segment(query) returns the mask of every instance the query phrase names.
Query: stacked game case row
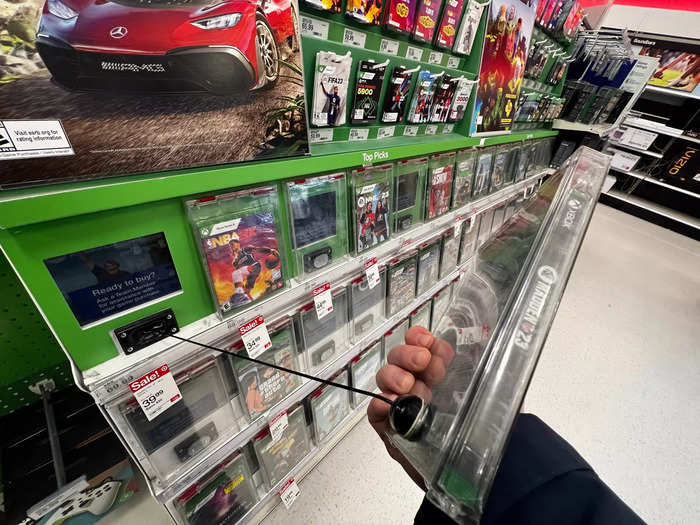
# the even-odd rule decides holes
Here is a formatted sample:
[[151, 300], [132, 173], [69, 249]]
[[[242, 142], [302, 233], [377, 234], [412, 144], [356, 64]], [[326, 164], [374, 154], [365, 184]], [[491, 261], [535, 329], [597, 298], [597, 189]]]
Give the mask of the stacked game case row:
[[185, 205], [208, 280], [217, 314], [224, 317], [290, 286], [290, 279], [296, 276], [305, 278], [352, 255], [357, 256], [386, 242], [395, 234], [404, 232], [497, 190], [547, 166], [552, 147], [551, 138], [514, 145], [467, 149], [380, 165], [283, 182], [277, 184], [186, 200]]
[[634, 94], [619, 88], [605, 86], [599, 87], [586, 81], [566, 81], [562, 96], [566, 101], [563, 107], [559, 118], [572, 122], [578, 122], [586, 124], [614, 124]]
[[579, 0], [539, 0], [536, 12], [536, 24], [543, 30], [551, 35], [558, 40], [571, 41], [575, 38], [580, 28], [584, 12], [580, 4]]
[[312, 9], [314, 13], [336, 14], [344, 12], [346, 20], [365, 26], [379, 26], [389, 33], [409, 36], [413, 41], [451, 51], [456, 54], [467, 55], [471, 53], [483, 10], [484, 5], [475, 0], [309, 0], [303, 0], [302, 5]]
[[[379, 122], [389, 124], [412, 123], [455, 123], [463, 120], [474, 83], [463, 75], [453, 76], [443, 71], [413, 68], [393, 63], [388, 59], [380, 63], [372, 59], [355, 61], [350, 51], [343, 55], [330, 51], [319, 51], [316, 55], [311, 124], [317, 127], [328, 127], [348, 125], [371, 125]], [[352, 71], [356, 66], [355, 85], [351, 91], [349, 85]]]
[[[450, 281], [398, 321], [391, 319], [439, 282], [445, 282], [454, 271], [469, 260], [476, 249], [508, 220], [524, 202], [525, 197], [520, 193], [501, 204], [447, 230], [419, 246], [418, 250], [390, 261], [380, 269], [380, 283], [370, 288], [366, 275], [360, 275], [333, 289], [333, 312], [320, 319], [311, 305], [303, 305], [295, 314], [270, 321], [269, 330], [271, 346], [256, 358], [261, 361], [316, 375], [332, 363], [351, 349], [349, 341], [362, 346], [362, 350], [331, 376], [332, 380], [367, 390], [376, 390], [375, 376], [391, 349], [401, 343], [409, 326], [420, 325], [433, 329], [449, 306], [457, 278]], [[120, 429], [147, 475], [157, 483], [170, 484], [186, 468], [191, 468], [251, 422], [266, 417], [307, 380], [263, 364], [237, 359], [233, 354], [195, 358], [191, 356], [171, 366], [182, 400], [150, 421], [130, 393], [106, 403], [107, 412]], [[351, 407], [358, 408], [364, 398], [330, 386], [323, 386], [313, 391], [302, 403], [290, 402], [286, 409], [288, 428], [274, 441], [267, 426], [245, 446], [205, 469], [198, 469], [197, 480], [178, 487], [172, 503], [181, 523], [234, 523], [243, 517], [257, 501], [280, 484], [297, 464], [330, 438], [351, 413]], [[246, 352], [236, 332], [212, 344], [237, 354]], [[390, 318], [393, 325], [382, 337], [367, 344], [367, 337]]]

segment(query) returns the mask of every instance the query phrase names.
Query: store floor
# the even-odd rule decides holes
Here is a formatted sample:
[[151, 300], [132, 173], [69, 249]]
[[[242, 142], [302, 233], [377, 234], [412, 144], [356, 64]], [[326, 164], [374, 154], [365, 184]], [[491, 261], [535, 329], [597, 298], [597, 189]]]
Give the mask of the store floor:
[[[538, 415], [577, 448], [618, 495], [648, 523], [695, 524], [700, 513], [700, 446], [700, 417], [700, 271], [700, 243], [608, 207], [598, 205], [525, 402], [525, 410]], [[423, 494], [385, 452], [381, 443], [365, 419], [300, 483], [301, 494], [289, 511], [280, 505], [262, 522], [266, 525], [315, 524], [411, 524]], [[144, 497], [138, 511], [112, 523], [167, 523], [162, 510]]]

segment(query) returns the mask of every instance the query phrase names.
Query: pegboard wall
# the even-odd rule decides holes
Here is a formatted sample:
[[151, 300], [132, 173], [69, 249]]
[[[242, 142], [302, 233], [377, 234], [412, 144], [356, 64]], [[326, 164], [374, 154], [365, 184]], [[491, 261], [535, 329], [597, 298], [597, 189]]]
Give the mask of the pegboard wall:
[[44, 378], [52, 378], [58, 390], [73, 383], [68, 361], [43, 319], [13, 271], [4, 255], [0, 253], [0, 416], [39, 400], [38, 396], [29, 391], [28, 386]]

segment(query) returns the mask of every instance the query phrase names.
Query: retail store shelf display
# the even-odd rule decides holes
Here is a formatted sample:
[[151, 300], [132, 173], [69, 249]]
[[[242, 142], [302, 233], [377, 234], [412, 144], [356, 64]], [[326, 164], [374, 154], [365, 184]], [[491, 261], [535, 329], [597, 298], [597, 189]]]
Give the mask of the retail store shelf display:
[[700, 231], [700, 221], [696, 218], [678, 211], [630, 194], [626, 194], [618, 190], [610, 189], [604, 195], [632, 206], [681, 224], [695, 231], [696, 236]]
[[639, 153], [643, 155], [649, 156], [658, 159], [663, 158], [663, 154], [658, 152], [647, 150], [619, 142], [610, 140], [610, 145], [622, 148]]
[[697, 95], [691, 92], [688, 92], [676, 89], [668, 88], [647, 84], [644, 90], [660, 94], [667, 96], [672, 96], [684, 98], [696, 99], [700, 99], [700, 96]]
[[591, 133], [602, 137], [606, 136], [617, 127], [617, 124], [602, 123], [600, 124], [585, 124], [578, 122], [572, 122], [560, 119], [555, 119], [552, 124], [553, 129], [575, 131], [579, 131]]
[[[215, 313], [180, 328], [179, 336], [186, 338], [198, 338], [203, 342], [215, 341], [225, 336], [235, 329], [237, 322], [248, 320], [256, 314], [261, 314], [267, 319], [279, 317], [294, 307], [310, 302], [312, 288], [329, 281], [332, 286], [362, 272], [366, 259], [377, 258], [379, 265], [400, 254], [415, 248], [420, 241], [436, 236], [459, 220], [466, 219], [503, 201], [535, 183], [553, 170], [547, 169], [539, 173], [477, 200], [406, 232], [395, 236], [375, 249], [365, 253], [360, 257], [346, 259], [314, 276], [312, 280], [302, 283], [296, 283], [287, 290], [279, 293], [242, 311], [232, 318], [221, 320]], [[151, 361], [156, 358], [162, 360], [164, 351], [168, 351], [167, 358], [171, 362], [181, 359], [193, 351], [192, 345], [188, 343], [177, 343], [169, 339], [165, 339], [131, 355], [122, 354], [83, 372], [83, 383], [100, 402], [114, 397], [116, 391], [125, 391], [129, 382], [146, 372], [149, 366], [162, 364]]]
[[700, 194], [660, 181], [645, 173], [634, 171], [630, 171], [628, 172], [611, 166], [611, 170], [631, 177], [669, 189], [697, 198], [700, 198]]

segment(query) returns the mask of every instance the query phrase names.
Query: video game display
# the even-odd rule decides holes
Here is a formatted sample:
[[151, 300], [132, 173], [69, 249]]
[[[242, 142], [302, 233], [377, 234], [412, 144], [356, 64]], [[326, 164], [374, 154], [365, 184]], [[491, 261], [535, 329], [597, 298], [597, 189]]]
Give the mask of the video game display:
[[[237, 384], [240, 402], [244, 411], [253, 420], [262, 415], [292, 392], [302, 384], [302, 377], [281, 371], [273, 367], [229, 356]], [[296, 345], [295, 336], [292, 321], [288, 317], [268, 326], [268, 331], [272, 345], [255, 358], [261, 361], [294, 370], [303, 370]], [[238, 341], [228, 349], [237, 353], [247, 356], [242, 341]]]
[[393, 67], [390, 79], [390, 84], [385, 95], [381, 120], [384, 123], [399, 123], [403, 122], [407, 102], [407, 98], [410, 91], [414, 74], [414, 70], [409, 70], [403, 66], [397, 65]]
[[452, 208], [459, 208], [468, 203], [471, 199], [475, 170], [477, 151], [474, 147], [457, 151], [456, 158], [454, 184], [452, 194]]
[[506, 164], [504, 174], [504, 185], [508, 185], [514, 182], [516, 173], [520, 148], [519, 146], [512, 146], [508, 148], [507, 155]]
[[505, 218], [506, 204], [502, 203], [494, 208], [494, 212], [491, 229], [491, 233], [492, 235], [500, 228], [503, 223]]
[[[337, 388], [329, 385], [324, 385], [318, 389], [309, 396], [309, 404], [311, 411], [314, 430], [314, 437], [317, 445], [321, 445], [336, 430], [342, 422], [350, 413], [351, 409], [349, 392], [341, 388]], [[329, 379], [333, 382], [341, 384], [348, 385], [349, 378], [347, 370], [342, 370]]]
[[445, 73], [437, 81], [437, 85], [430, 113], [430, 122], [437, 123], [443, 123], [448, 121], [455, 97], [458, 80]]
[[381, 23], [382, 4], [382, 0], [346, 0], [346, 8], [345, 15], [359, 23], [371, 25], [377, 25]]
[[413, 39], [420, 42], [431, 43], [435, 35], [438, 22], [438, 18], [442, 8], [443, 0], [418, 0], [418, 6], [416, 12], [416, 16], [412, 35]]
[[463, 77], [455, 79], [457, 82], [453, 97], [453, 101], [447, 121], [450, 122], [458, 122], [462, 120], [467, 108], [475, 82]]
[[499, 148], [494, 151], [493, 160], [493, 165], [491, 173], [490, 190], [488, 191], [493, 192], [499, 190], [504, 184], [506, 166], [508, 155], [508, 150], [505, 148]]
[[466, 262], [474, 253], [476, 245], [476, 241], [480, 223], [481, 215], [477, 215], [472, 217], [470, 221], [463, 224], [462, 230], [462, 234], [460, 243], [459, 262], [460, 265]]
[[456, 36], [453, 48], [453, 52], [458, 54], [467, 55], [471, 54], [473, 45], [478, 29], [485, 4], [474, 0], [469, 0], [463, 15], [459, 30]]
[[393, 182], [393, 223], [395, 232], [405, 231], [423, 222], [423, 201], [425, 193], [424, 187], [428, 171], [428, 157], [398, 161], [395, 166]]
[[407, 119], [408, 122], [416, 124], [429, 122], [430, 112], [435, 92], [438, 79], [438, 75], [427, 70], [424, 70], [419, 73], [417, 83], [413, 94]]
[[477, 238], [477, 249], [483, 245], [490, 237], [491, 233], [491, 229], [493, 221], [494, 210], [495, 209], [491, 208], [485, 212], [481, 214], [480, 224], [479, 225], [479, 230]]
[[223, 316], [266, 296], [284, 287], [286, 279], [284, 237], [280, 232], [281, 220], [277, 213], [279, 202], [275, 187], [266, 187], [207, 197], [189, 201], [185, 203], [209, 280], [210, 287], [218, 313]]
[[319, 127], [343, 126], [346, 121], [346, 109], [350, 74], [352, 68], [353, 58], [349, 51], [343, 56], [330, 51], [319, 51], [316, 56], [316, 65], [313, 90], [312, 125]]
[[350, 336], [352, 341], [355, 342], [370, 333], [372, 329], [384, 320], [385, 308], [386, 276], [386, 269], [382, 268], [379, 272], [380, 278], [380, 282], [370, 289], [366, 275], [353, 279], [349, 285], [350, 301]]
[[294, 250], [295, 275], [310, 274], [335, 262], [348, 253], [348, 227], [346, 213], [347, 192], [345, 172], [297, 180], [286, 183], [285, 187], [292, 231], [291, 239]]
[[270, 489], [283, 479], [302, 459], [310, 453], [312, 446], [306, 423], [304, 408], [300, 403], [287, 410], [288, 423], [279, 440], [273, 442], [269, 430], [265, 429], [254, 438], [253, 444], [267, 488]]
[[430, 329], [433, 332], [437, 326], [449, 307], [451, 298], [451, 286], [446, 286], [434, 295], [432, 299], [431, 324]]
[[3, 3], [0, 13], [0, 116], [0, 189], [6, 189], [132, 175], [145, 180], [144, 174], [208, 166], [303, 155], [309, 152], [305, 112], [295, 111], [289, 100], [303, 100], [304, 93], [300, 50], [295, 21], [298, 10], [294, 0], [280, 0], [262, 3], [258, 9], [243, 10], [234, 2], [220, 2], [214, 12], [205, 8], [212, 5], [202, 1], [142, 2], [82, 2], [51, 0], [15, 0]]
[[461, 18], [465, 0], [447, 0], [442, 13], [435, 38], [435, 45], [440, 48], [451, 49], [454, 43], [460, 19]]
[[530, 162], [530, 149], [524, 144], [520, 149], [518, 157], [518, 161], [515, 172], [514, 182], [519, 182], [525, 179], [528, 171], [528, 167]]
[[234, 413], [229, 401], [227, 389], [221, 368], [221, 359], [208, 358], [173, 374], [182, 398], [166, 410], [149, 421], [140, 405], [131, 393], [106, 407], [112, 418], [132, 435], [129, 441], [136, 456], [146, 468], [146, 473], [158, 483], [167, 480], [192, 460], [198, 458], [221, 438], [237, 430]]
[[409, 321], [409, 326], [421, 326], [427, 329], [430, 325], [430, 320], [432, 304], [431, 299], [417, 308], [410, 314]]
[[424, 293], [437, 282], [439, 273], [441, 243], [441, 239], [426, 242], [420, 245], [418, 256], [418, 265], [416, 283], [416, 297]]
[[[375, 391], [377, 388], [375, 377], [382, 364], [381, 345], [381, 341], [376, 341], [360, 354], [350, 361], [348, 367], [350, 374], [351, 385], [356, 388], [371, 391]], [[358, 407], [367, 397], [351, 391], [352, 407]]]
[[257, 503], [257, 494], [243, 452], [237, 451], [219, 464], [176, 498], [175, 505], [183, 520], [189, 525], [207, 525], [229, 523], [236, 523]]
[[449, 153], [436, 154], [430, 157], [426, 194], [426, 220], [430, 220], [444, 214], [449, 210], [451, 201], [452, 183], [455, 160], [455, 152], [447, 152]]
[[347, 347], [348, 333], [348, 299], [345, 287], [333, 292], [333, 311], [319, 320], [313, 302], [301, 308], [297, 317], [297, 327], [296, 334], [301, 346], [306, 353], [308, 365], [312, 374], [320, 370], [331, 360], [339, 355]]
[[445, 277], [456, 268], [458, 261], [461, 237], [461, 231], [464, 223], [459, 223], [454, 227], [443, 233], [442, 242], [439, 278], [441, 279]]
[[492, 0], [487, 9], [486, 33], [479, 76], [479, 81], [471, 127], [471, 134], [496, 133], [507, 132], [511, 130], [525, 68], [526, 60], [534, 26], [536, 2], [523, 2], [519, 0]]
[[391, 188], [393, 169], [392, 163], [378, 166], [353, 170], [351, 180], [353, 191], [355, 222], [355, 252], [358, 254], [382, 243], [388, 240], [391, 234], [390, 223], [390, 216]]
[[389, 30], [404, 34], [408, 34], [412, 32], [415, 17], [415, 13], [418, 0], [388, 0], [386, 4], [384, 16], [384, 25]]
[[379, 101], [382, 89], [387, 63], [378, 64], [373, 60], [363, 60], [359, 62], [357, 73], [353, 107], [350, 121], [354, 125], [363, 124], [376, 123], [379, 110]]
[[387, 272], [387, 296], [386, 300], [387, 312], [387, 317], [391, 317], [409, 304], [415, 298], [417, 267], [417, 252], [413, 251], [400, 258], [395, 258], [390, 261]]
[[[384, 334], [382, 342], [383, 348], [383, 361], [386, 362], [389, 354], [393, 348], [399, 345], [405, 344], [405, 335], [409, 328], [410, 325], [408, 317], [397, 323], [392, 329]], [[430, 300], [426, 304], [430, 307]]]
[[487, 194], [489, 189], [493, 155], [493, 150], [490, 148], [485, 148], [478, 153], [476, 167], [476, 172], [474, 180], [474, 184], [472, 194], [472, 198], [477, 198]]

